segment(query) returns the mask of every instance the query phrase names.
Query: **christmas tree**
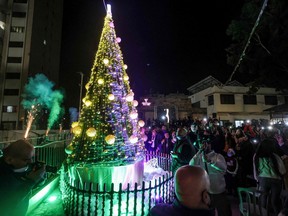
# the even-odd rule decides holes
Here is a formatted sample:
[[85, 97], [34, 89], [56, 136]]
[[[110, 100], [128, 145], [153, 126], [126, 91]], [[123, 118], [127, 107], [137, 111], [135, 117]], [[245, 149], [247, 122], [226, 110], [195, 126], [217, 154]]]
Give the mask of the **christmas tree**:
[[74, 136], [70, 145], [66, 146], [67, 160], [67, 164], [87, 164], [87, 163], [112, 166], [119, 166], [134, 163], [137, 159], [141, 158], [144, 149], [140, 134], [140, 127], [144, 127], [144, 121], [138, 119], [137, 107], [138, 103], [134, 98], [134, 94], [129, 84], [129, 77], [126, 72], [127, 66], [124, 64], [123, 57], [119, 44], [121, 40], [116, 34], [110, 5], [107, 5], [107, 11], [101, 36], [91, 73], [90, 80], [85, 86], [86, 90], [86, 94], [84, 98], [80, 116], [78, 122], [72, 123], [72, 129]]

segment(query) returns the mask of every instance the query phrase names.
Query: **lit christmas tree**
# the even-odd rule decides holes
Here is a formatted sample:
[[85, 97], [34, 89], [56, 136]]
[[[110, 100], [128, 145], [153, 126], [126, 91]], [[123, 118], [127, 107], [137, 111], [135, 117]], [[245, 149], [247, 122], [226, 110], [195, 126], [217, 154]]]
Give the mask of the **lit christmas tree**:
[[121, 39], [116, 36], [110, 5], [107, 5], [107, 15], [106, 15], [103, 29], [91, 74], [89, 82], [85, 86], [86, 90], [86, 94], [82, 101], [83, 103], [79, 120], [71, 125], [74, 136], [71, 144], [65, 148], [68, 155], [67, 164], [92, 164], [108, 166], [119, 166], [131, 164], [141, 158], [144, 148], [139, 129], [144, 126], [144, 121], [138, 119], [137, 107], [138, 103], [134, 98], [134, 94], [129, 84], [129, 78], [126, 72], [127, 67], [124, 63], [122, 54], [119, 44]]

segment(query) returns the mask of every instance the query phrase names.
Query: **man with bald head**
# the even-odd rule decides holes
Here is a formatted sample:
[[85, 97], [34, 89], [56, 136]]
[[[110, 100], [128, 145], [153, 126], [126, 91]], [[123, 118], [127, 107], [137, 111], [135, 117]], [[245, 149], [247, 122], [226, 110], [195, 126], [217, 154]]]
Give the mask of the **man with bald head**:
[[25, 140], [21, 139], [11, 143], [5, 148], [3, 150], [3, 155], [0, 159], [0, 216], [24, 216], [26, 213], [28, 208], [31, 190], [32, 190], [34, 186], [42, 180], [45, 173], [45, 165], [39, 169], [35, 169], [35, 167], [31, 167], [35, 151], [34, 146]]
[[161, 203], [156, 205], [150, 210], [149, 215], [152, 216], [186, 216], [190, 215], [205, 216], [210, 216], [215, 215], [215, 209], [212, 209], [209, 207], [210, 203], [210, 199], [208, 191], [210, 186], [209, 178], [205, 170], [198, 166], [184, 165], [177, 169], [174, 178], [175, 193], [176, 197], [172, 204]]

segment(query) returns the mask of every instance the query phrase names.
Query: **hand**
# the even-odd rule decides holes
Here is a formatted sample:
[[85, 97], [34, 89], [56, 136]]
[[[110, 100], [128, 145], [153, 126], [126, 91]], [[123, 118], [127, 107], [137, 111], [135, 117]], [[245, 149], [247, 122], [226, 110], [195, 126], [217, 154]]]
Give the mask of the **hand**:
[[37, 183], [38, 182], [43, 179], [46, 172], [45, 167], [46, 169], [46, 165], [44, 163], [40, 168], [36, 170], [34, 167], [31, 172], [26, 176], [26, 178], [31, 180]]

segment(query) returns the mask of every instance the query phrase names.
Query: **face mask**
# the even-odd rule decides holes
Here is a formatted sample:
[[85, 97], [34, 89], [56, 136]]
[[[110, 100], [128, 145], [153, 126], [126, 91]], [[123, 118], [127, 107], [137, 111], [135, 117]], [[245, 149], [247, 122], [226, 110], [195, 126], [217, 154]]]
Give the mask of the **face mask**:
[[28, 167], [28, 166], [25, 167], [17, 169], [12, 170], [17, 173], [21, 173], [27, 171]]

